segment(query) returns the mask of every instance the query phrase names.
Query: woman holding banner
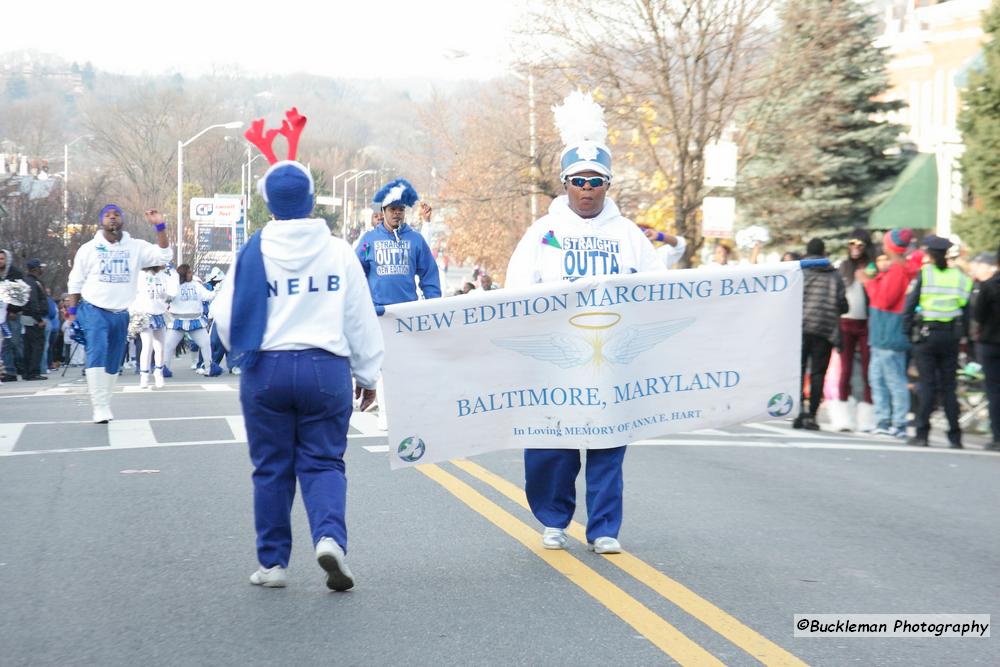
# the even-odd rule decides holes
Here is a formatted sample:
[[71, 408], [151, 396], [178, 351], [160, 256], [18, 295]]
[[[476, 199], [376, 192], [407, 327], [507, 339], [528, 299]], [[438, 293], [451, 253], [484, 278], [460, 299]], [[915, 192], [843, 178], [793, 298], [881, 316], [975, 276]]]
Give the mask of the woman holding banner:
[[[569, 280], [589, 276], [663, 270], [663, 266], [651, 243], [636, 224], [621, 215], [618, 208], [607, 196], [612, 174], [610, 150], [604, 144], [607, 132], [602, 109], [590, 96], [575, 91], [558, 107], [553, 108], [558, 129], [566, 146], [562, 154], [560, 176], [567, 193], [551, 202], [548, 214], [536, 221], [522, 238], [511, 257], [506, 274], [506, 286], [516, 288], [533, 284]], [[544, 527], [542, 542], [546, 549], [565, 549], [565, 530], [574, 515], [576, 501], [575, 480], [581, 468], [580, 451], [571, 449], [529, 449], [525, 451], [526, 494], [532, 511]], [[604, 555], [621, 552], [618, 536], [622, 519], [623, 463], [625, 444], [619, 447], [587, 450], [586, 469], [588, 522], [586, 536], [591, 549]]]

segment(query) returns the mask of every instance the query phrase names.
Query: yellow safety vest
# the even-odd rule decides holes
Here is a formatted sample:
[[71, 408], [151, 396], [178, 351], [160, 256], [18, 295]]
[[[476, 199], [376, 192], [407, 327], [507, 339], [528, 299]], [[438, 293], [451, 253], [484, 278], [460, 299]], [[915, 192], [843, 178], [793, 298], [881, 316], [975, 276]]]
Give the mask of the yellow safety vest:
[[928, 321], [949, 322], [961, 316], [963, 308], [968, 302], [972, 287], [972, 281], [957, 268], [939, 269], [934, 265], [923, 266], [921, 273], [921, 289], [919, 303], [923, 320]]

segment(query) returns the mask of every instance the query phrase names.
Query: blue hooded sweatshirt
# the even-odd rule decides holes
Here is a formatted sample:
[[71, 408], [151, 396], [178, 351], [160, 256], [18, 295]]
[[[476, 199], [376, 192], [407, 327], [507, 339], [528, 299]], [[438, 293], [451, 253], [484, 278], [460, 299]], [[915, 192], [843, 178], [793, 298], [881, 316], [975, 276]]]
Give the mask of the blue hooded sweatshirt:
[[425, 298], [437, 298], [441, 296], [438, 268], [430, 249], [422, 235], [404, 223], [394, 233], [383, 224], [368, 232], [359, 241], [355, 250], [365, 272], [374, 305], [381, 306], [418, 300], [414, 276], [419, 278], [420, 288]]

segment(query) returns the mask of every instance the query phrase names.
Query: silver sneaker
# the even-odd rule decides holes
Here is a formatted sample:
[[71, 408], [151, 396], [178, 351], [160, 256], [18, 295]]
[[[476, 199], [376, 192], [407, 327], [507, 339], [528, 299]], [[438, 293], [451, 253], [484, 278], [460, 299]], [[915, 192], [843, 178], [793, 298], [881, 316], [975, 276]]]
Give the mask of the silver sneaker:
[[554, 550], [566, 549], [567, 538], [563, 529], [551, 527], [545, 527], [542, 534], [542, 544], [545, 549]]
[[327, 573], [327, 588], [336, 591], [345, 591], [351, 589], [354, 585], [353, 576], [346, 564], [344, 551], [331, 537], [325, 537], [320, 539], [316, 546], [316, 554], [318, 563]]
[[622, 550], [619, 541], [615, 538], [606, 536], [597, 538], [592, 545], [590, 545], [591, 550], [598, 554], [616, 554], [621, 553]]
[[278, 588], [285, 587], [287, 583], [287, 573], [286, 569], [279, 565], [268, 568], [261, 567], [250, 576], [250, 582], [255, 585], [272, 588]]

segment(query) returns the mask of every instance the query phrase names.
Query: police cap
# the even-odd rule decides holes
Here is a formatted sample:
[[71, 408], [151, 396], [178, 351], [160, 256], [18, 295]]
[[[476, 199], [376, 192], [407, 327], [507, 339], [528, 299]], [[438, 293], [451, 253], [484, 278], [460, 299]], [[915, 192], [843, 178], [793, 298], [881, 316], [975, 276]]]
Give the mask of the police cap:
[[946, 238], [941, 237], [934, 235], [929, 235], [924, 240], [924, 244], [927, 249], [938, 251], [946, 251], [951, 246], [951, 242]]

